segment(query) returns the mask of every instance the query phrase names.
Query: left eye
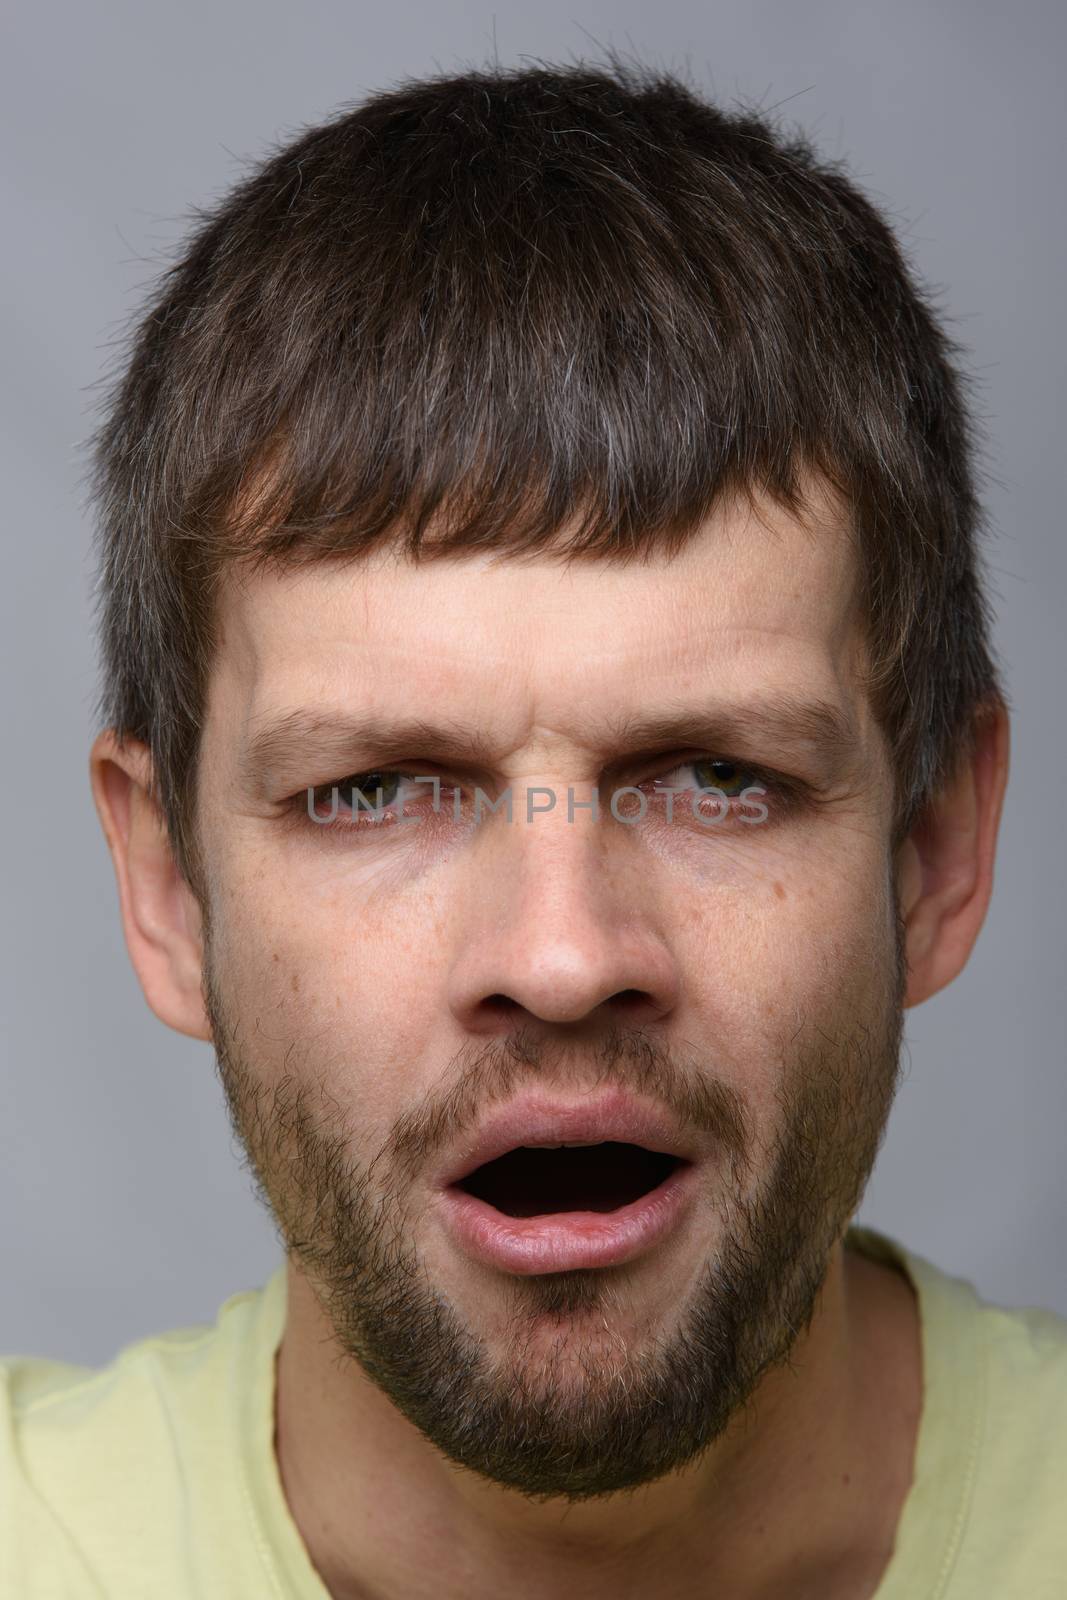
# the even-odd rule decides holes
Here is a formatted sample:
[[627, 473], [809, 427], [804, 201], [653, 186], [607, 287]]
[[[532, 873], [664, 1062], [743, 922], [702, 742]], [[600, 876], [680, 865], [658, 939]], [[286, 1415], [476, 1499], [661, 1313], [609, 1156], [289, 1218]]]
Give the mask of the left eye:
[[756, 769], [743, 766], [739, 763], [723, 759], [698, 757], [682, 763], [658, 781], [664, 788], [675, 787], [665, 780], [681, 773], [693, 773], [696, 779], [694, 789], [713, 788], [732, 798], [739, 797], [745, 789], [763, 781], [763, 774]]
[[716, 788], [728, 795], [738, 795], [755, 780], [756, 776], [752, 771], [730, 761], [713, 759], [699, 759], [689, 763], [698, 778], [698, 787]]

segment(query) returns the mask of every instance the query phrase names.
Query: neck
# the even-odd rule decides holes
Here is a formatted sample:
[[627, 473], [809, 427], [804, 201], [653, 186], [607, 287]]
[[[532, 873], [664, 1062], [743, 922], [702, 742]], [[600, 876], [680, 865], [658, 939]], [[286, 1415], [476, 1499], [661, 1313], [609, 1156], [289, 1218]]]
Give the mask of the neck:
[[434, 1449], [354, 1363], [337, 1364], [331, 1330], [304, 1274], [289, 1260], [287, 1321], [277, 1358], [275, 1446], [282, 1483], [294, 1520], [333, 1600], [488, 1599], [506, 1591], [517, 1600], [576, 1590], [589, 1600], [639, 1593], [647, 1600], [685, 1593], [739, 1597], [796, 1594], [796, 1573], [810, 1573], [820, 1595], [872, 1596], [889, 1557], [911, 1476], [921, 1404], [919, 1324], [914, 1294], [905, 1277], [844, 1248], [837, 1242], [813, 1317], [784, 1365], [766, 1373], [748, 1406], [698, 1462], [637, 1490], [578, 1503], [534, 1502], [454, 1466]]

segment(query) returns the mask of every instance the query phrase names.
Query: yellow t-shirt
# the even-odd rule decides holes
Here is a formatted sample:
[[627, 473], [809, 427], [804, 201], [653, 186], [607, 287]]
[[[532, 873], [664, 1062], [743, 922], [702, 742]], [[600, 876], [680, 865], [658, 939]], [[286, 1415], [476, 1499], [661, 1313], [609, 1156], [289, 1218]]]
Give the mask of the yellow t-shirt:
[[[273, 1450], [274, 1357], [285, 1321], [285, 1271], [282, 1265], [262, 1288], [234, 1294], [221, 1306], [214, 1326], [194, 1326], [130, 1343], [102, 1370], [16, 1355], [0, 1362], [0, 1598], [12, 1600], [329, 1600], [285, 1500]], [[881, 1233], [853, 1225], [849, 1245], [903, 1266], [917, 1289], [922, 1325], [924, 1400], [914, 1479], [898, 1528], [895, 1550], [874, 1600], [1063, 1600], [1067, 1595], [1067, 1320], [1046, 1309], [1004, 1309], [981, 1300], [969, 1282], [943, 1272]]]

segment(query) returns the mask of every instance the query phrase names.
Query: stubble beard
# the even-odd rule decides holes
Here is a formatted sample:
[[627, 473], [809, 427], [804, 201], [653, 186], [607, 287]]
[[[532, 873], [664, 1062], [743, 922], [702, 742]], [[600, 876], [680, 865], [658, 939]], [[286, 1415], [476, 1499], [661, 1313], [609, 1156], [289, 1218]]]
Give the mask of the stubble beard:
[[[639, 1030], [611, 1032], [596, 1053], [596, 1079], [662, 1098], [682, 1119], [713, 1133], [727, 1160], [715, 1175], [718, 1236], [683, 1305], [646, 1308], [653, 1336], [627, 1340], [614, 1313], [629, 1305], [627, 1266], [514, 1277], [507, 1285], [506, 1333], [498, 1356], [431, 1280], [416, 1246], [415, 1176], [428, 1158], [493, 1103], [545, 1077], [543, 1043], [525, 1029], [483, 1047], [432, 1109], [407, 1113], [372, 1162], [361, 1161], [346, 1112], [313, 1069], [266, 1083], [242, 1050], [209, 926], [205, 925], [204, 993], [229, 1114], [259, 1198], [272, 1215], [283, 1244], [305, 1273], [334, 1333], [340, 1360], [352, 1359], [412, 1424], [450, 1460], [532, 1500], [582, 1501], [638, 1487], [697, 1460], [743, 1412], [765, 1373], [786, 1361], [797, 1339], [811, 1324], [832, 1251], [860, 1202], [880, 1145], [899, 1078], [905, 976], [904, 933], [894, 896], [895, 932], [879, 972], [852, 976], [817, 1017], [782, 1033], [776, 1133], [757, 1158], [746, 1104], [729, 1085], [680, 1063]], [[575, 1082], [590, 1084], [588, 1055]]]

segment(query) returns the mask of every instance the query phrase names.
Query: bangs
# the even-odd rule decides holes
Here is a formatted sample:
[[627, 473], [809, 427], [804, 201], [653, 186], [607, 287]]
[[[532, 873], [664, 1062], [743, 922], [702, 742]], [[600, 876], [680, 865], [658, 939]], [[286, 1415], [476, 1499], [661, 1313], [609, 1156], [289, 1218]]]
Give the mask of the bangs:
[[[336, 129], [318, 130], [252, 183], [242, 200], [244, 237], [271, 239], [274, 269], [263, 273], [254, 251], [230, 247], [226, 293], [188, 281], [173, 393], [183, 404], [166, 436], [176, 443], [169, 471], [183, 527], [218, 562], [233, 554], [296, 562], [365, 551], [388, 538], [416, 558], [422, 549], [535, 552], [551, 544], [566, 551], [624, 559], [650, 549], [675, 550], [725, 496], [766, 494], [797, 510], [802, 466], [847, 484], [858, 442], [850, 425], [871, 407], [871, 356], [885, 312], [862, 302], [843, 227], [793, 195], [790, 215], [766, 142], [695, 119], [702, 150], [666, 148], [635, 115], [620, 120], [591, 93], [585, 127], [567, 129], [566, 161], [552, 159], [568, 118], [521, 104], [541, 91], [527, 84], [487, 122], [481, 95], [426, 111], [410, 148], [386, 100], [351, 129], [341, 162]], [[725, 156], [746, 155], [745, 195]], [[208, 236], [203, 239], [212, 278], [224, 269]], [[188, 396], [198, 395], [196, 438], [188, 430]], [[375, 164], [373, 151], [388, 141], [391, 161]], [[606, 163], [597, 120], [615, 147]]]

